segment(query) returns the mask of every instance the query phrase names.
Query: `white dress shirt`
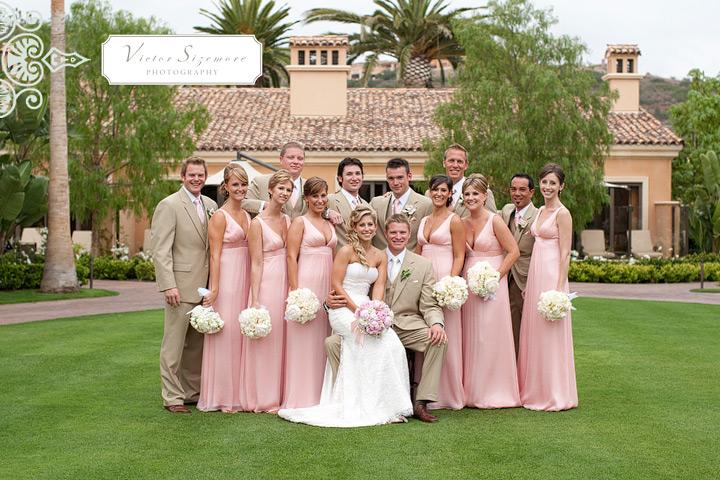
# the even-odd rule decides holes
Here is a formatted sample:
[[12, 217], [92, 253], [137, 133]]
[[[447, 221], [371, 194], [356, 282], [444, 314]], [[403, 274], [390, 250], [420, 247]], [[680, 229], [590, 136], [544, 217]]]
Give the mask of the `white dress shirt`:
[[341, 192], [345, 197], [353, 210], [358, 206], [360, 205], [360, 197], [358, 196], [354, 196], [343, 188], [341, 188]]
[[462, 194], [462, 188], [464, 184], [465, 180], [466, 177], [462, 177], [458, 182], [453, 185], [453, 195], [452, 206], [455, 206], [459, 200]]
[[399, 273], [406, 253], [406, 249], [403, 249], [396, 257], [392, 254], [389, 248], [385, 250], [386, 252], [388, 260], [388, 281], [393, 282]]

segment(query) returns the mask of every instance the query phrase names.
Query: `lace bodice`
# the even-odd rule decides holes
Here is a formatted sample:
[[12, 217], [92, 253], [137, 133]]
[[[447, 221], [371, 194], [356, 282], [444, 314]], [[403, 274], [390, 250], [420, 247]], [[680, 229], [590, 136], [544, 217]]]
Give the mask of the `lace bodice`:
[[365, 266], [357, 262], [352, 263], [348, 264], [343, 282], [343, 287], [348, 294], [355, 296], [367, 296], [369, 292], [371, 284], [377, 280], [378, 276], [378, 268]]

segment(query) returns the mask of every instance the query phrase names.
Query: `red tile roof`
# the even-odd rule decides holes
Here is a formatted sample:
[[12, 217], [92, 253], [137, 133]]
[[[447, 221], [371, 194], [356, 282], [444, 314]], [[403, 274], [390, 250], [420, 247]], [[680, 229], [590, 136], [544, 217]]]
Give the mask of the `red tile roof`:
[[317, 36], [291, 36], [289, 40], [290, 46], [317, 46], [319, 47], [324, 46], [328, 47], [347, 46], [349, 45], [348, 35], [319, 35]]
[[633, 54], [642, 55], [638, 44], [607, 44], [605, 55], [606, 57], [610, 54]]
[[[247, 88], [181, 87], [177, 101], [181, 104], [194, 100], [206, 106], [211, 116], [210, 124], [198, 140], [197, 147], [199, 151], [257, 151], [278, 150], [286, 141], [293, 140], [304, 144], [308, 151], [422, 151], [424, 138], [436, 139], [441, 133], [431, 119], [436, 106], [451, 99], [454, 89], [348, 88], [348, 115], [344, 117], [291, 117], [288, 88]], [[681, 145], [681, 139], [642, 108], [639, 113], [610, 113], [608, 125], [617, 145]]]

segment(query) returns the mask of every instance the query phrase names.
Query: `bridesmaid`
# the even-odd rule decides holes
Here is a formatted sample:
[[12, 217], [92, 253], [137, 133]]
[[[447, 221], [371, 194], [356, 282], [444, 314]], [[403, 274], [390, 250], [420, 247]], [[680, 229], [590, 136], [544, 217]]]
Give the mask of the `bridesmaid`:
[[224, 328], [218, 333], [204, 336], [200, 395], [197, 408], [202, 411], [218, 410], [230, 413], [240, 410], [241, 361], [241, 350], [242, 336], [237, 318], [240, 312], [246, 308], [250, 282], [250, 259], [246, 235], [251, 217], [240, 207], [248, 189], [248, 179], [246, 171], [239, 165], [232, 163], [225, 167], [221, 190], [228, 200], [217, 210], [208, 223], [208, 232], [210, 251], [210, 292], [203, 300], [203, 305], [212, 306], [224, 321]]
[[272, 331], [268, 336], [260, 339], [250, 339], [244, 336], [242, 349], [243, 393], [241, 397], [243, 411], [266, 412], [276, 412], [280, 407], [282, 398], [285, 330], [284, 310], [287, 293], [287, 281], [286, 242], [290, 220], [288, 216], [282, 213], [283, 207], [290, 197], [294, 187], [292, 178], [287, 170], [279, 170], [270, 177], [268, 187], [270, 199], [264, 210], [253, 219], [250, 226], [249, 241], [251, 264], [250, 304], [255, 308], [263, 306], [269, 310], [272, 323]]
[[[448, 275], [461, 276], [465, 253], [465, 230], [461, 218], [450, 210], [453, 183], [447, 175], [437, 175], [431, 178], [429, 185], [430, 197], [433, 204], [433, 213], [423, 218], [419, 224], [417, 252], [431, 261], [437, 281]], [[464, 394], [462, 382], [462, 340], [461, 311], [443, 309], [448, 346], [439, 386], [438, 401], [428, 406], [433, 409], [445, 408], [460, 409], [464, 407]], [[417, 364], [422, 365], [421, 361], [416, 359]]]
[[568, 272], [571, 246], [572, 222], [571, 214], [561, 202], [559, 196], [564, 187], [565, 174], [559, 165], [551, 163], [544, 166], [539, 175], [540, 187], [544, 202], [531, 228], [535, 241], [530, 263], [521, 325], [518, 369], [520, 396], [523, 407], [533, 410], [558, 411], [576, 407], [578, 403], [574, 362], [571, 315], [560, 321], [549, 322], [537, 313], [537, 304], [540, 294], [549, 290], [568, 291]]
[[517, 373], [507, 281], [507, 273], [519, 256], [519, 250], [511, 232], [500, 216], [483, 208], [487, 197], [488, 185], [484, 175], [474, 174], [465, 179], [462, 189], [464, 204], [471, 215], [463, 220], [466, 232], [467, 256], [464, 271], [464, 277], [472, 266], [481, 261], [486, 261], [501, 274], [500, 285], [493, 300], [485, 301], [471, 292], [467, 301], [462, 308], [463, 357], [463, 380], [466, 406], [478, 408], [503, 408], [520, 406]]
[[[334, 250], [337, 242], [333, 225], [321, 216], [327, 206], [328, 184], [320, 177], [312, 177], [304, 183], [304, 198], [308, 206], [308, 213], [294, 219], [288, 232], [287, 249], [287, 260], [289, 291], [301, 288], [310, 288], [321, 302], [330, 290]], [[295, 408], [306, 407], [319, 404], [326, 362], [324, 343], [330, 332], [326, 311], [320, 307], [315, 318], [304, 325], [288, 320], [286, 327], [285, 374], [283, 408]]]

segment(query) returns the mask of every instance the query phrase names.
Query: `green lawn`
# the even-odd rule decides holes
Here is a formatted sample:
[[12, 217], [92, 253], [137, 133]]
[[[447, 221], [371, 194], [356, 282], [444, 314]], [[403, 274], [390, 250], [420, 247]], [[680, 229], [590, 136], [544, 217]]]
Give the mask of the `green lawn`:
[[691, 289], [690, 291], [694, 293], [720, 293], [720, 288], [700, 288], [696, 289]]
[[95, 289], [81, 288], [79, 291], [70, 293], [43, 293], [39, 290], [34, 289], [20, 290], [0, 290], [0, 305], [7, 304], [34, 302], [83, 298], [89, 298], [109, 296], [117, 296], [118, 292], [100, 289]]
[[580, 408], [559, 414], [522, 410], [440, 412], [440, 423], [431, 426], [411, 419], [409, 424], [344, 430], [315, 428], [287, 423], [273, 415], [204, 413], [173, 415], [162, 410], [157, 364], [163, 319], [160, 311], [66, 319], [0, 327], [0, 383], [5, 401], [0, 418], [0, 479], [93, 479], [180, 478], [184, 479], [329, 478], [390, 478], [394, 480], [415, 478], [562, 479], [718, 479], [720, 442], [720, 318], [718, 306], [582, 298], [575, 301], [574, 325]]

